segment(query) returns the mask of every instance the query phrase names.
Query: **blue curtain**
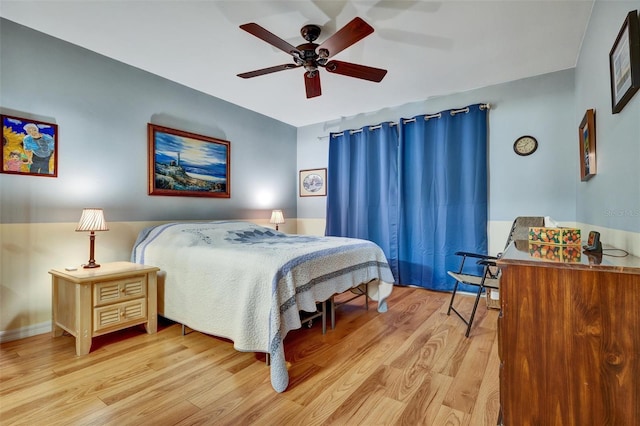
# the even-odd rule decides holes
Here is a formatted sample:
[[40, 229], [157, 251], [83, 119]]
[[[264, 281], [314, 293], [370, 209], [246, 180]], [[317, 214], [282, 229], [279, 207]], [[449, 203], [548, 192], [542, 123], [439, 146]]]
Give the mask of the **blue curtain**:
[[487, 253], [487, 111], [479, 105], [472, 105], [459, 112], [445, 111], [426, 120], [424, 115], [401, 121], [395, 127], [391, 123], [330, 135], [326, 235], [344, 236], [371, 240], [380, 245], [388, 259], [397, 284], [414, 285], [436, 290], [452, 290], [454, 282], [447, 275], [447, 270], [457, 270], [460, 263], [455, 251]]
[[325, 234], [329, 236], [342, 236], [370, 240], [379, 245], [384, 251], [397, 283], [398, 275], [398, 242], [397, 238], [398, 210], [398, 135], [397, 126], [391, 126], [389, 122], [379, 125], [330, 135], [326, 224]]
[[408, 285], [415, 285], [437, 290], [452, 290], [454, 282], [447, 275], [447, 270], [458, 270], [460, 258], [453, 253], [460, 251], [487, 253], [487, 111], [474, 104], [465, 112], [443, 111], [437, 116], [426, 120], [424, 115], [399, 122], [401, 136], [399, 178], [400, 185], [399, 260], [400, 283]]

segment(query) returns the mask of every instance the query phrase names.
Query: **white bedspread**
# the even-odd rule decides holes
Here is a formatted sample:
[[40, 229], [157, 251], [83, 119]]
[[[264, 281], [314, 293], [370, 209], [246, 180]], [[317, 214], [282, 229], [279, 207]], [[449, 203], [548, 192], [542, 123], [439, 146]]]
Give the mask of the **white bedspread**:
[[236, 350], [269, 353], [271, 358], [271, 380], [273, 388], [278, 392], [285, 391], [289, 379], [285, 361], [283, 341], [288, 331], [301, 327], [299, 311], [316, 312], [316, 303], [326, 300], [333, 295], [373, 280], [369, 286], [370, 297], [378, 301], [378, 311], [386, 312], [386, 299], [391, 292], [394, 279], [382, 250], [374, 243], [360, 239], [289, 235], [250, 223], [237, 221], [197, 223], [170, 223], [145, 229], [140, 234], [132, 252], [131, 261], [160, 267], [159, 282], [163, 294], [159, 298], [159, 312], [162, 316], [186, 325], [195, 330], [233, 340]]

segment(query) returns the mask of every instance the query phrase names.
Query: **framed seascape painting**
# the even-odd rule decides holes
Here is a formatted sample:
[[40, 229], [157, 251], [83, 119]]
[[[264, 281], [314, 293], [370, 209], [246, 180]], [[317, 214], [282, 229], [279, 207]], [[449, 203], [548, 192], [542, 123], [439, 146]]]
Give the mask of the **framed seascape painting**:
[[327, 190], [326, 184], [327, 180], [327, 171], [326, 167], [321, 169], [316, 169], [300, 170], [299, 185], [300, 197], [317, 196], [327, 196]]
[[40, 121], [5, 115], [1, 115], [3, 143], [2, 150], [2, 173], [50, 177], [57, 177], [57, 155], [58, 147], [57, 138], [58, 132], [57, 125]]
[[214, 138], [159, 126], [148, 123], [148, 147], [149, 195], [155, 195], [230, 198], [230, 142]]

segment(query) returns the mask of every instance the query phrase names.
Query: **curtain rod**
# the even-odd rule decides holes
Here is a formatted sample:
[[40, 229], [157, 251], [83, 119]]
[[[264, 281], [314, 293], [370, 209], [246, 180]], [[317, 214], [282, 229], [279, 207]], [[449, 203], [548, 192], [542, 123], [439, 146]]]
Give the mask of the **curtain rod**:
[[[469, 107], [459, 109], [452, 109], [450, 112], [451, 116], [454, 116], [459, 113], [469, 113]], [[424, 115], [425, 122], [433, 118], [441, 118], [442, 113], [436, 113], [438, 114]], [[363, 126], [363, 128], [351, 130], [349, 130], [350, 134], [361, 133], [366, 126]], [[482, 110], [491, 108], [491, 104], [488, 103], [484, 104], [480, 104], [479, 108]], [[382, 124], [374, 125], [368, 126], [369, 130], [375, 130], [381, 128]], [[416, 118], [412, 118], [401, 121], [404, 125], [416, 121]], [[318, 140], [329, 138], [329, 134], [324, 136], [317, 136]], [[333, 138], [344, 134], [344, 130], [343, 132], [333, 134]], [[390, 122], [389, 125], [392, 126], [396, 126], [399, 124], [396, 122]]]

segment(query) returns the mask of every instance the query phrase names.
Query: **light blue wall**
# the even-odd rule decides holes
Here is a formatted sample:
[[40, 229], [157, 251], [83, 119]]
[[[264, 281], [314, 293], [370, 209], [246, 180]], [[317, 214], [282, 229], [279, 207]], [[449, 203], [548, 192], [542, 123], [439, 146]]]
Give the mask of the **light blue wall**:
[[[128, 221], [267, 218], [273, 208], [284, 209], [285, 217], [296, 217], [296, 128], [70, 44], [2, 19], [0, 25], [0, 112], [55, 123], [59, 126], [58, 155], [58, 178], [0, 174], [0, 223], [76, 222], [83, 207], [104, 207], [107, 221]], [[231, 199], [154, 196], [147, 196], [147, 122], [231, 141]]]
[[640, 232], [640, 91], [635, 95], [620, 113], [612, 114], [610, 91], [609, 64], [609, 53], [628, 12], [634, 10], [640, 10], [640, 1], [596, 1], [592, 15], [588, 31], [584, 39], [576, 74], [576, 109], [573, 121], [576, 126], [581, 122], [586, 110], [592, 108], [596, 110], [596, 142], [597, 174], [588, 181], [579, 183], [577, 187], [577, 221], [604, 227], [636, 232]]
[[[295, 128], [4, 20], [0, 20], [0, 110], [5, 113], [55, 122], [60, 126], [59, 175], [58, 179], [0, 174], [0, 223], [29, 222], [76, 221], [80, 208], [91, 205], [108, 208], [108, 220], [149, 220], [262, 217], [273, 207], [285, 208], [285, 216], [303, 218], [325, 218], [325, 197], [297, 197], [296, 170], [327, 166], [328, 133], [481, 102], [490, 102], [490, 221], [509, 220], [519, 214], [546, 214], [563, 221], [575, 221], [629, 231], [640, 232], [640, 95], [636, 95], [620, 114], [611, 115], [607, 56], [627, 11], [640, 8], [640, 1], [598, 1], [595, 6], [576, 69], [560, 72], [396, 107], [297, 129], [297, 157]], [[148, 197], [146, 123], [151, 122], [232, 141], [231, 200], [176, 197]], [[577, 128], [586, 108], [596, 108], [598, 174], [588, 182], [580, 182], [577, 155]], [[532, 157], [516, 157], [510, 147], [517, 136], [530, 133], [538, 138], [541, 147]]]
[[[493, 221], [510, 221], [518, 215], [548, 215], [560, 221], [573, 221], [575, 217], [575, 206], [577, 170], [577, 128], [574, 124], [574, 70], [563, 71], [443, 97], [387, 109], [370, 114], [346, 118], [338, 122], [323, 123], [298, 129], [298, 168], [326, 167], [328, 156], [328, 138], [317, 138], [328, 135], [330, 131], [352, 129], [385, 121], [395, 121], [421, 114], [432, 113], [477, 103], [491, 103], [489, 115], [490, 200], [489, 205], [489, 219]], [[298, 203], [298, 218], [324, 218], [326, 198], [318, 199], [299, 198]], [[513, 152], [513, 143], [520, 135], [531, 135], [537, 138], [540, 147], [532, 156], [520, 157]]]

